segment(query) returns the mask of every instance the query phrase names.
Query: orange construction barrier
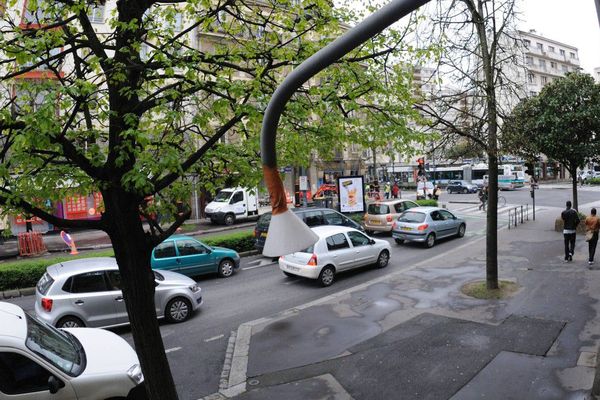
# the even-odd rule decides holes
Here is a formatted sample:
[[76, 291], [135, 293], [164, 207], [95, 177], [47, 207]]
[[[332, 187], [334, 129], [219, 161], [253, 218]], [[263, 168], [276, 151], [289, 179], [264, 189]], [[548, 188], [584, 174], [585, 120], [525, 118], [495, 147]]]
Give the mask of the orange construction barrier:
[[31, 232], [24, 232], [18, 234], [18, 240], [19, 256], [34, 256], [42, 254], [47, 252], [47, 249], [43, 242], [42, 233], [33, 231]]

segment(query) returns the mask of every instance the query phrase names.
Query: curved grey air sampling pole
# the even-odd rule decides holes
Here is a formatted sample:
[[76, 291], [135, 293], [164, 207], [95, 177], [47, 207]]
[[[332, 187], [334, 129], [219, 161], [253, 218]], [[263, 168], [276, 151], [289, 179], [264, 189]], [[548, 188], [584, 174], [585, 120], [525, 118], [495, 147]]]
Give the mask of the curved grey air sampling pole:
[[315, 243], [318, 238], [302, 221], [287, 209], [285, 191], [277, 169], [276, 150], [276, 136], [278, 123], [286, 104], [298, 88], [316, 74], [405, 16], [430, 1], [428, 0], [395, 0], [368, 17], [359, 24], [306, 60], [289, 74], [275, 92], [268, 106], [264, 116], [261, 135], [261, 154], [263, 165], [264, 179], [270, 194], [272, 209], [272, 217], [267, 238], [263, 250], [264, 255], [272, 257], [288, 254], [304, 249]]

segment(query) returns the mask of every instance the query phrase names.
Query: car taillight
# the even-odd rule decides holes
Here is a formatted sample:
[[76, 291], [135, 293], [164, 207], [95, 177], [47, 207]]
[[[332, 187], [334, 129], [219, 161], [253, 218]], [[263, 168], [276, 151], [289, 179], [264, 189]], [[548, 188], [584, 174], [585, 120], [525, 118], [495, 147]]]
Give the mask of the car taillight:
[[317, 264], [317, 258], [316, 254], [313, 253], [307, 264], [308, 265], [312, 266], [316, 266]]
[[420, 225], [418, 228], [419, 231], [423, 231], [425, 230], [430, 226], [427, 224], [422, 224], [424, 225]]
[[386, 218], [387, 222], [392, 222], [393, 219], [391, 215], [387, 215]]
[[46, 311], [49, 312], [51, 312], [53, 303], [53, 300], [48, 298], [42, 298], [41, 303], [42, 308]]

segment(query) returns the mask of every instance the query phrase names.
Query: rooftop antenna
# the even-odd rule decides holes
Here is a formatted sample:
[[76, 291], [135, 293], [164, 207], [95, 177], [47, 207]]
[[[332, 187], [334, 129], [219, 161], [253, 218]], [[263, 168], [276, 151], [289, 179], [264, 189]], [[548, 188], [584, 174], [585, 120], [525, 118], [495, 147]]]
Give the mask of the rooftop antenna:
[[293, 94], [306, 82], [312, 77], [363, 43], [372, 38], [391, 25], [430, 1], [428, 0], [394, 0], [371, 15], [331, 43], [307, 59], [289, 74], [274, 93], [265, 112], [261, 134], [261, 155], [263, 166], [264, 179], [269, 191], [272, 210], [272, 216], [267, 237], [263, 250], [264, 256], [275, 257], [292, 253], [309, 247], [315, 243], [318, 239], [317, 235], [298, 217], [287, 208], [285, 190], [277, 167], [276, 146], [276, 137], [279, 120], [287, 103]]

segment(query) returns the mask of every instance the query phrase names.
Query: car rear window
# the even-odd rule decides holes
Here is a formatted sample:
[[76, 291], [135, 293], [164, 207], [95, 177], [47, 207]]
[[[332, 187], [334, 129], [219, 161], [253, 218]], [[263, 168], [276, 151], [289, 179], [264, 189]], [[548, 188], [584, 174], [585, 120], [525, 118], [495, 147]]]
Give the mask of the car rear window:
[[419, 223], [424, 222], [426, 216], [424, 213], [411, 211], [407, 211], [405, 212], [399, 216], [398, 221], [400, 222], [415, 223]]
[[368, 214], [373, 215], [385, 215], [390, 213], [389, 206], [385, 204], [369, 204], [368, 209]]
[[258, 228], [262, 230], [268, 230], [268, 226], [269, 227], [272, 214], [271, 213], [268, 213], [264, 214], [258, 219], [257, 224], [257, 228]]
[[45, 295], [48, 291], [51, 286], [54, 282], [54, 279], [46, 272], [38, 282], [37, 285], [37, 290], [43, 295]]

